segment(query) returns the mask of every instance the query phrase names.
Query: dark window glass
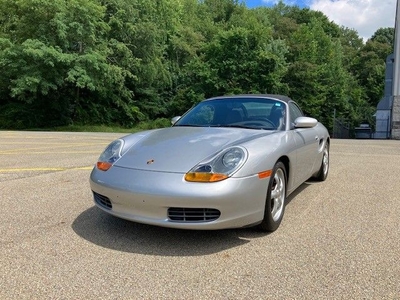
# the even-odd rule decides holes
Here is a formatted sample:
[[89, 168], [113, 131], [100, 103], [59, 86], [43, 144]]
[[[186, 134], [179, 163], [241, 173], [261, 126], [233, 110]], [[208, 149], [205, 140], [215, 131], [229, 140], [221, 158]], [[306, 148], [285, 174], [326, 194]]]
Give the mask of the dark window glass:
[[201, 102], [190, 110], [180, 119], [176, 122], [174, 126], [227, 127], [234, 127], [254, 129], [277, 130], [284, 130], [286, 105], [284, 102], [272, 99], [262, 98], [250, 98], [241, 97], [237, 98], [226, 98], [209, 100]]
[[289, 104], [290, 116], [290, 122], [293, 124], [296, 118], [304, 116], [304, 115], [299, 107], [294, 102], [290, 102]]

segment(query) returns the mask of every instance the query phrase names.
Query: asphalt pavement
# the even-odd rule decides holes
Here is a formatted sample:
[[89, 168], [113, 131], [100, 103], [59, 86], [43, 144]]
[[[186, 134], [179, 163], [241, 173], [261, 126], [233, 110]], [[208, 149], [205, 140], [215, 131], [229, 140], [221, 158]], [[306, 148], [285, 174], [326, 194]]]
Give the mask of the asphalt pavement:
[[400, 299], [400, 141], [384, 140], [347, 140], [331, 139], [331, 167], [327, 182], [306, 182], [290, 197], [281, 227], [275, 232], [269, 235], [253, 229], [237, 229], [217, 231], [192, 231], [176, 230], [144, 225], [118, 219], [105, 214], [94, 206], [89, 185], [89, 174], [99, 155], [110, 141], [125, 134], [111, 133], [76, 133], [0, 131], [0, 299]]

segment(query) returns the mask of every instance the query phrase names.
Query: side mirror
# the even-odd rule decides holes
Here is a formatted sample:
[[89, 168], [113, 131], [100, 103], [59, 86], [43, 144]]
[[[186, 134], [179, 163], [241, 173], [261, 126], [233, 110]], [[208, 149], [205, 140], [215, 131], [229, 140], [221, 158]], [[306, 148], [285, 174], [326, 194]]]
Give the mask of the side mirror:
[[182, 117], [180, 116], [176, 116], [171, 119], [171, 124], [173, 125]]
[[310, 128], [315, 127], [318, 123], [318, 122], [315, 118], [305, 117], [299, 117], [295, 119], [294, 123], [294, 127], [297, 128]]

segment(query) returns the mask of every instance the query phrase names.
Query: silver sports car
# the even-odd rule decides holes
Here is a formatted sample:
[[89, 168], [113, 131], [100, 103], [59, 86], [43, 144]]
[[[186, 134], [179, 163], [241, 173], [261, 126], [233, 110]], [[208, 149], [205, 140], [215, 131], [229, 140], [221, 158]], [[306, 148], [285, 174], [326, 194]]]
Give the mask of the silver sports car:
[[105, 212], [118, 217], [136, 222], [173, 228], [214, 230], [258, 225], [264, 231], [275, 231], [279, 226], [284, 214], [286, 197], [311, 177], [323, 182], [327, 177], [329, 168], [329, 149], [330, 139], [327, 129], [314, 118], [305, 117], [297, 104], [288, 97], [279, 95], [237, 95], [212, 98], [202, 101], [183, 115], [172, 120], [172, 127], [141, 132], [125, 136], [112, 142], [101, 155], [90, 176], [90, 183], [96, 205]]

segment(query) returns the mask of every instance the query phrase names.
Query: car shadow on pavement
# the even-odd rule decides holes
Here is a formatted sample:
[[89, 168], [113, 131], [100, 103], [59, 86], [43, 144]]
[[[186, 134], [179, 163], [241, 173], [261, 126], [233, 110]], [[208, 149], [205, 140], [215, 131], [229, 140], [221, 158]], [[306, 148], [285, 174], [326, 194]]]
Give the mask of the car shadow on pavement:
[[309, 180], [300, 185], [297, 189], [288, 196], [286, 200], [286, 205], [289, 205], [296, 197], [298, 195], [303, 191], [313, 184], [315, 183], [311, 180]]
[[166, 228], [141, 224], [125, 220], [106, 214], [96, 207], [92, 207], [81, 213], [75, 220], [72, 225], [72, 229], [81, 237], [99, 246], [119, 251], [149, 255], [172, 256], [199, 256], [211, 254], [243, 245], [250, 242], [254, 238], [263, 237], [268, 234], [252, 229], [238, 229], [207, 231], [185, 230]]

